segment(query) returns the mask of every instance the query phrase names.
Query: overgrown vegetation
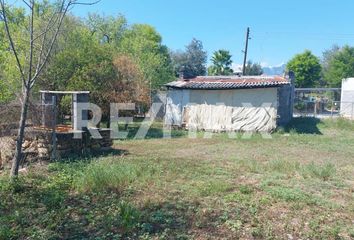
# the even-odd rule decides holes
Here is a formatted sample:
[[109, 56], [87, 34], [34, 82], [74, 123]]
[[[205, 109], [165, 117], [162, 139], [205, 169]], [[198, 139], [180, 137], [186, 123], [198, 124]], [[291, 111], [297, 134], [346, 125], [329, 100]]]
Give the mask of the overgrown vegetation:
[[[69, 13], [63, 23], [58, 39], [53, 47], [51, 58], [35, 86], [33, 98], [37, 95], [39, 89], [60, 90], [87, 90], [92, 92], [92, 101], [97, 104], [104, 104], [108, 94], [117, 98], [124, 98], [125, 102], [133, 101], [146, 103], [149, 90], [159, 90], [164, 83], [174, 80], [175, 75], [168, 48], [162, 44], [162, 37], [152, 26], [145, 24], [129, 24], [126, 18], [121, 15], [105, 17], [95, 14], [91, 14], [85, 19], [80, 19]], [[16, 66], [15, 58], [7, 40], [3, 21], [0, 21], [0, 103], [6, 103], [21, 95], [21, 89], [20, 74]], [[29, 49], [26, 41], [29, 37], [27, 29], [30, 16], [26, 10], [17, 6], [8, 4], [7, 12], [10, 17], [9, 22], [14, 42], [18, 49], [21, 65], [26, 63], [26, 55]], [[35, 1], [36, 12], [34, 22], [34, 39], [40, 39], [52, 12], [56, 11], [55, 4], [48, 1]], [[35, 45], [35, 57], [40, 53], [40, 46]], [[126, 98], [127, 91], [131, 95]], [[136, 91], [131, 91], [132, 85]]]
[[[212, 139], [204, 139], [204, 133], [198, 133], [197, 139], [188, 139], [184, 131], [173, 130], [172, 139], [162, 139], [161, 125], [157, 122], [149, 133], [150, 140], [135, 140], [133, 135], [139, 125], [132, 125], [127, 129], [131, 132], [129, 140], [117, 141], [115, 147], [121, 150], [119, 154], [96, 158], [74, 159], [42, 165], [33, 165], [15, 181], [9, 181], [5, 174], [0, 179], [0, 239], [205, 239], [282, 239], [286, 238], [319, 239], [353, 239], [354, 198], [353, 191], [354, 162], [354, 132], [353, 123], [342, 119], [315, 123], [310, 119], [295, 120], [291, 127], [299, 130], [283, 130], [273, 134], [273, 139], [263, 139], [257, 135], [248, 140], [229, 139], [227, 134], [214, 134]], [[305, 124], [306, 120], [315, 126], [320, 134], [300, 133], [297, 123]]]
[[307, 50], [300, 54], [296, 54], [287, 64], [287, 70], [293, 71], [295, 74], [295, 85], [300, 88], [305, 87], [317, 87], [322, 86], [340, 88], [343, 79], [349, 78], [354, 75], [354, 47], [347, 45], [342, 46], [334, 45], [331, 48], [324, 51], [321, 59], [311, 53], [311, 51]]

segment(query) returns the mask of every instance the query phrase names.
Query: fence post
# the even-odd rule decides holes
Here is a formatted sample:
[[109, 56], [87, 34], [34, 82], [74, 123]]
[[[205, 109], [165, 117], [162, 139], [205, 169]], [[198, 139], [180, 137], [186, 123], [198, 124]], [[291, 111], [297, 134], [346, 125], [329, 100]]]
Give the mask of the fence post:
[[332, 99], [331, 108], [331, 118], [333, 118], [333, 110], [334, 106], [334, 102]]
[[53, 115], [53, 119], [52, 136], [52, 150], [51, 159], [52, 161], [56, 159], [56, 150], [57, 146], [56, 135], [57, 115], [57, 105], [56, 107], [57, 101], [55, 94], [54, 96], [52, 96]]
[[354, 102], [352, 102], [351, 115], [351, 120], [354, 120]]

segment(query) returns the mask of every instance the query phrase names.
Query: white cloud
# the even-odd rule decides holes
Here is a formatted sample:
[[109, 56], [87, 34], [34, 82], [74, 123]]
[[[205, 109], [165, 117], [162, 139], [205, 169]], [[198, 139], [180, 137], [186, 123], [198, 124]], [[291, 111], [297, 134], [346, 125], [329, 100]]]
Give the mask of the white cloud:
[[232, 67], [230, 68], [232, 68], [234, 72], [242, 72], [243, 66], [242, 64], [232, 63]]

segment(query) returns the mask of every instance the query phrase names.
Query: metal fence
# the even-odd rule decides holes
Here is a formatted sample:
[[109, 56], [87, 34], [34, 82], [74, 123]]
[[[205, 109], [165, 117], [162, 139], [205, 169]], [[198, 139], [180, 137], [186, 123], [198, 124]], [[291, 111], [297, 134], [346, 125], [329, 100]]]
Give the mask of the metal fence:
[[[21, 114], [21, 104], [17, 102], [6, 104], [0, 104], [0, 136], [8, 136], [13, 134], [18, 128], [19, 123]], [[40, 104], [30, 102], [29, 104], [27, 117], [26, 126], [40, 126], [42, 121], [41, 117], [42, 115], [42, 108]]]
[[326, 100], [322, 101], [318, 101], [296, 100], [294, 106], [294, 117], [305, 117], [328, 118], [332, 118], [343, 117], [354, 120], [354, 102], [346, 102]]

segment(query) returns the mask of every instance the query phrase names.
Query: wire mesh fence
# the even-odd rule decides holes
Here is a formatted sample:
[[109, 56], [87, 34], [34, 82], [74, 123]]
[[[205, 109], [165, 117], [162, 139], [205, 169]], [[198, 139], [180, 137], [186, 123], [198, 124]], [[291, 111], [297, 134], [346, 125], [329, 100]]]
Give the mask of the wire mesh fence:
[[[17, 102], [6, 104], [0, 104], [0, 136], [6, 136], [13, 135], [18, 128], [21, 115], [21, 103]], [[40, 126], [42, 123], [42, 115], [43, 109], [40, 103], [34, 102], [30, 102], [29, 104], [27, 116], [26, 127]]]
[[[21, 114], [21, 109], [22, 107], [20, 102], [11, 102], [13, 103], [0, 104], [0, 171], [5, 168], [9, 168], [10, 164], [14, 155]], [[34, 135], [36, 130], [41, 128], [43, 124], [43, 121], [46, 116], [49, 113], [48, 108], [53, 109], [53, 105], [49, 106], [36, 102], [30, 102], [28, 106], [28, 110], [25, 131], [24, 139], [22, 144], [23, 154], [21, 162], [22, 165], [30, 161], [31, 157], [36, 158], [38, 155], [38, 143], [36, 147], [33, 141], [28, 140], [30, 139], [37, 139], [37, 136]]]
[[347, 102], [327, 100], [322, 101], [320, 100], [311, 101], [305, 100], [297, 100], [294, 105], [294, 117], [305, 117], [328, 118], [335, 118], [342, 117], [354, 120], [354, 102]]

